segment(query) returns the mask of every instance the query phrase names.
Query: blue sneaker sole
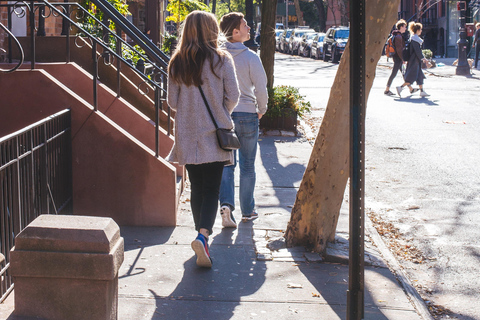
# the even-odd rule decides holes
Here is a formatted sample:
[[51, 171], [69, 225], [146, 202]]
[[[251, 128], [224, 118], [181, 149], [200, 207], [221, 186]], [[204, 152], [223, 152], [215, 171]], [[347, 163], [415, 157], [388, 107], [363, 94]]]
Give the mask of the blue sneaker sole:
[[212, 267], [212, 262], [210, 258], [206, 252], [205, 248], [201, 240], [194, 240], [191, 244], [191, 246], [195, 253], [197, 257], [196, 263], [198, 265], [196, 266], [210, 268]]

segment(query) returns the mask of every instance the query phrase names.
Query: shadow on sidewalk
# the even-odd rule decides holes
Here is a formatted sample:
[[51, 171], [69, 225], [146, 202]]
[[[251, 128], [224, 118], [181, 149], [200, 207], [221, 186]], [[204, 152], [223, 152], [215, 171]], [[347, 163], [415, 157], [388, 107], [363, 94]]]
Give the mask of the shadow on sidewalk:
[[[126, 240], [125, 251], [130, 251], [139, 248], [138, 252], [133, 262], [126, 273], [120, 276], [119, 279], [140, 275], [147, 270], [143, 267], [137, 267], [137, 264], [142, 256], [146, 247], [159, 245], [167, 243], [171, 236], [175, 228], [173, 227], [162, 227], [160, 233], [158, 227], [129, 227], [121, 226], [121, 236]], [[132, 241], [139, 244], [135, 249], [129, 242]], [[142, 237], [141, 239], [137, 239], [139, 230], [141, 230]]]
[[418, 97], [406, 96], [406, 97], [399, 98], [401, 97], [395, 97], [395, 101], [411, 103], [420, 105], [435, 106], [439, 106], [439, 105], [436, 101], [438, 100], [433, 100], [431, 96], [422, 98], [423, 97]]
[[[261, 160], [270, 180], [278, 200], [281, 204], [283, 197], [278, 194], [278, 189], [289, 188], [298, 188], [303, 177], [310, 155], [310, 147], [306, 149], [297, 144], [291, 143], [304, 138], [298, 137], [268, 136], [262, 136], [259, 145]], [[261, 183], [266, 181], [258, 181]]]
[[195, 254], [183, 264], [184, 270], [183, 277], [172, 293], [165, 297], [160, 296], [153, 290], [149, 290], [156, 300], [156, 310], [161, 310], [161, 314], [154, 314], [152, 319], [229, 319], [233, 317], [235, 309], [242, 301], [249, 301], [246, 297], [253, 294], [262, 286], [265, 281], [266, 266], [264, 262], [256, 261], [255, 250], [252, 241], [252, 223], [240, 223], [236, 237], [234, 236], [235, 229], [223, 228], [219, 234], [212, 235], [213, 240], [210, 246], [210, 250], [213, 261], [213, 269], [200, 268], [196, 266]]

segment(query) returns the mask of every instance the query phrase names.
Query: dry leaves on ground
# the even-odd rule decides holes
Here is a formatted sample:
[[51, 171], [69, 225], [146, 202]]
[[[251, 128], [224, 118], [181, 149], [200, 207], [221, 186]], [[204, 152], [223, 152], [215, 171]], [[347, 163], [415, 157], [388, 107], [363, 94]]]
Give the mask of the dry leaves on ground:
[[393, 254], [395, 254], [398, 258], [416, 263], [424, 263], [426, 260], [421, 251], [412, 244], [411, 245], [410, 240], [406, 239], [394, 225], [390, 222], [384, 221], [375, 213], [371, 211], [367, 213], [377, 231], [382, 237], [386, 244], [389, 248]]

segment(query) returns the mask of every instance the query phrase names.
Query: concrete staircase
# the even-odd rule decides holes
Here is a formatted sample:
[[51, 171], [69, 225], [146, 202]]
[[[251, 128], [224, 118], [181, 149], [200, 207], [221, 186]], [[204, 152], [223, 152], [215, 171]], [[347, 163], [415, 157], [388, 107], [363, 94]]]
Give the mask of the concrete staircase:
[[[21, 70], [7, 74], [0, 74], [0, 94], [2, 98], [0, 136], [4, 136], [61, 110], [68, 108], [72, 110], [73, 211], [74, 215], [83, 215], [111, 217], [120, 225], [139, 226], [175, 226], [178, 200], [183, 188], [183, 167], [173, 165], [164, 160], [173, 144], [173, 137], [163, 128], [159, 128], [159, 158], [155, 158], [155, 127], [153, 121], [124, 98], [117, 98], [116, 94], [107, 85], [100, 83], [98, 87], [98, 111], [94, 111], [92, 91], [93, 77], [76, 63], [36, 63], [36, 70], [29, 70], [30, 64], [25, 64]], [[130, 92], [130, 96], [139, 91], [128, 87], [134, 85], [134, 81], [123, 81], [121, 91]], [[134, 101], [149, 98], [144, 96], [128, 99]]]

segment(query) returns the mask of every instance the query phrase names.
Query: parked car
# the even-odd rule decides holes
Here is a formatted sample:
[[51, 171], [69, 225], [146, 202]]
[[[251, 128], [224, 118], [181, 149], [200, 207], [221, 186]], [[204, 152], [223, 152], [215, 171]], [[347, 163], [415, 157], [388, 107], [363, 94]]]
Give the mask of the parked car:
[[281, 36], [284, 30], [282, 29], [277, 29], [275, 32], [276, 49], [278, 52], [279, 48], [280, 36]]
[[[261, 41], [260, 37], [261, 33], [261, 23], [260, 21], [257, 25], [256, 31], [255, 34], [255, 41], [256, 41], [259, 46]], [[284, 27], [282, 23], [276, 23], [275, 27], [275, 31], [282, 30], [283, 32]]]
[[290, 40], [290, 36], [293, 30], [294, 29], [285, 29], [283, 33], [281, 34], [280, 39], [279, 47], [279, 51], [282, 52], [286, 53], [288, 50], [288, 43]]
[[333, 27], [328, 29], [326, 35], [324, 39], [323, 49], [323, 61], [328, 61], [330, 57], [334, 63], [339, 61], [344, 51], [349, 35], [349, 27]]
[[326, 33], [318, 33], [314, 38], [311, 45], [310, 56], [311, 58], [318, 59], [323, 59], [323, 49], [323, 45], [325, 34]]
[[313, 40], [317, 35], [317, 33], [305, 33], [302, 38], [299, 45], [298, 51], [298, 55], [301, 56], [310, 57], [310, 53]]
[[308, 33], [315, 33], [314, 29], [301, 28], [297, 28], [292, 31], [292, 32], [290, 36], [290, 39], [288, 43], [288, 53], [293, 54], [298, 54], [298, 49], [303, 36], [304, 35]]

